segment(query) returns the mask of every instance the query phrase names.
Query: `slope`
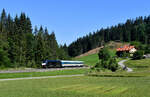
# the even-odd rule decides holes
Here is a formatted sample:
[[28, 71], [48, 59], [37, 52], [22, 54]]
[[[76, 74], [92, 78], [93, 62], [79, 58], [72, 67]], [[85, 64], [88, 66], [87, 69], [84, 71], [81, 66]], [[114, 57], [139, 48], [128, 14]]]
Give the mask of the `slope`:
[[[72, 59], [74, 60], [78, 60], [86, 62], [84, 64], [91, 66], [96, 64], [99, 60], [98, 55], [99, 50], [103, 48], [103, 46], [101, 47], [99, 47], [95, 49], [93, 49], [89, 51], [74, 58]], [[105, 46], [109, 48], [111, 55], [111, 56], [115, 56], [116, 50], [116, 48], [120, 47], [126, 44], [129, 44], [127, 43], [116, 42], [110, 41], [112, 42], [107, 43]]]

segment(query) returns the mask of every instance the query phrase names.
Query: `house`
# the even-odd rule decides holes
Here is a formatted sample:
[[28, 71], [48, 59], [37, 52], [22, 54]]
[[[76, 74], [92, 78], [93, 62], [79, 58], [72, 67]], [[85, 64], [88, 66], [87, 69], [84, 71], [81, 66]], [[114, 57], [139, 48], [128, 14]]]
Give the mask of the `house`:
[[134, 48], [133, 48], [128, 52], [131, 54], [135, 53], [137, 50]]
[[124, 46], [116, 49], [117, 52], [115, 53], [120, 57], [122, 57], [124, 53], [129, 53], [132, 57], [133, 53], [135, 53], [137, 51], [135, 47], [133, 46], [128, 45], [124, 45]]

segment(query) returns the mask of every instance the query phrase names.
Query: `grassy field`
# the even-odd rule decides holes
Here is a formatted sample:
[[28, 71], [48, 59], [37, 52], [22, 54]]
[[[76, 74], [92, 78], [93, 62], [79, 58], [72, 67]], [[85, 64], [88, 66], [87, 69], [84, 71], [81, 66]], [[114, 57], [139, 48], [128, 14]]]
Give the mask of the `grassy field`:
[[[89, 66], [92, 66], [96, 64], [98, 62], [99, 62], [98, 54], [96, 53], [97, 54], [93, 54], [86, 56], [85, 56], [78, 58], [72, 59], [75, 60], [84, 61], [84, 65], [85, 64]], [[110, 54], [111, 56], [115, 56], [116, 51], [114, 50], [110, 50]]]
[[90, 77], [86, 76], [84, 77], [80, 77], [60, 78], [54, 78], [44, 79], [28, 80], [8, 81], [4, 81], [0, 82], [0, 97], [150, 97], [150, 92], [149, 94], [150, 88], [150, 77], [104, 77]]
[[145, 71], [149, 72], [150, 70], [150, 59], [143, 59], [141, 60], [130, 60], [125, 62], [125, 65], [131, 68], [133, 68], [133, 70], [137, 72], [142, 72], [140, 71], [147, 72]]
[[134, 68], [146, 68], [150, 67], [150, 59], [143, 59], [141, 60], [130, 60], [124, 63], [129, 67]]
[[[145, 77], [150, 76], [150, 59], [144, 59], [140, 60], [129, 60], [124, 63], [127, 67], [129, 67], [133, 69], [133, 72], [128, 72], [121, 70], [117, 70], [115, 73], [110, 71], [101, 71], [103, 72], [90, 71], [92, 72], [88, 74], [91, 76], [106, 77]], [[124, 59], [120, 58], [118, 59], [116, 60], [118, 61], [122, 60]]]
[[[75, 77], [50, 78], [44, 79], [21, 80], [11, 81], [1, 81], [0, 84], [0, 97], [150, 97], [150, 92], [149, 94], [150, 88], [150, 59], [143, 59], [141, 60], [130, 60], [124, 63], [127, 65], [127, 66], [134, 69], [134, 71], [129, 73], [125, 71], [121, 71], [121, 70], [114, 73], [114, 72], [107, 71], [101, 72], [97, 72], [89, 74], [89, 76]], [[74, 69], [72, 70], [51, 71], [49, 72], [37, 72], [19, 73], [15, 73], [9, 74], [11, 73], [0, 74], [0, 79], [5, 78], [10, 78], [31, 77], [48, 76], [63, 75], [84, 74], [88, 72], [90, 70], [86, 69]], [[81, 60], [86, 62], [84, 63], [91, 66], [97, 63], [98, 61], [98, 55], [96, 54], [92, 54], [94, 55], [85, 56], [75, 60]], [[123, 60], [120, 58], [116, 60], [118, 61]], [[115, 55], [113, 50], [111, 55]]]
[[[150, 73], [149, 71], [142, 68], [141, 71], [135, 71], [130, 73], [124, 72], [126, 71], [121, 72], [121, 71], [115, 73], [111, 72], [100, 72], [98, 75], [94, 76], [73, 77], [67, 78], [57, 78], [39, 79], [11, 81], [1, 81], [0, 84], [0, 97], [150, 97], [150, 92], [149, 94], [150, 88]], [[86, 70], [81, 69], [79, 70], [72, 70], [70, 71], [66, 70], [61, 71], [63, 72], [58, 71], [50, 72], [41, 72], [40, 76], [50, 75], [54, 75], [73, 74], [79, 72], [78, 74], [87, 72], [86, 71]], [[150, 59], [144, 59], [142, 60], [130, 60], [126, 62], [126, 65], [137, 68], [137, 66], [141, 65], [145, 67], [145, 66], [149, 66], [147, 63], [149, 63]], [[32, 73], [31, 76], [39, 76], [39, 73], [34, 72], [35, 74]], [[41, 74], [43, 73], [45, 73], [45, 74]]]
[[[150, 77], [150, 72], [146, 70], [142, 70], [140, 71], [126, 72], [126, 71], [112, 72], [93, 72], [87, 75], [91, 76], [102, 77]], [[150, 69], [149, 68], [149, 70], [150, 70]]]
[[0, 73], [0, 79], [15, 78], [30, 77], [36, 77], [45, 76], [49, 76], [64, 75], [69, 75], [80, 74], [84, 74], [89, 70], [87, 69], [73, 69], [71, 70], [59, 70], [55, 71], [43, 72], [30, 72], [16, 73]]
[[91, 54], [91, 55], [80, 57], [82, 58], [77, 58], [74, 60], [84, 61], [84, 64], [91, 66], [95, 65], [99, 60], [98, 55], [99, 54]]

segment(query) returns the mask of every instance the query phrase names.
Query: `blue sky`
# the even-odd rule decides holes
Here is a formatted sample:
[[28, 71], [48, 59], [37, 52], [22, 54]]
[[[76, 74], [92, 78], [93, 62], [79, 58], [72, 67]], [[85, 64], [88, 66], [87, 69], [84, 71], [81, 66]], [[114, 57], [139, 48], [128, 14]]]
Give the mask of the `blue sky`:
[[138, 16], [146, 16], [150, 15], [150, 1], [148, 0], [0, 0], [0, 9], [1, 11], [4, 7], [6, 11], [6, 12], [11, 14], [13, 16], [22, 12], [25, 12], [30, 18], [34, 27], [36, 25], [38, 26], [43, 25], [43, 26], [48, 28], [49, 32], [55, 31], [56, 37], [59, 44], [67, 43], [68, 44], [75, 40], [79, 37], [83, 36], [87, 34], [103, 27], [107, 27], [112, 25], [116, 25], [116, 24], [125, 22], [126, 19], [134, 18]]

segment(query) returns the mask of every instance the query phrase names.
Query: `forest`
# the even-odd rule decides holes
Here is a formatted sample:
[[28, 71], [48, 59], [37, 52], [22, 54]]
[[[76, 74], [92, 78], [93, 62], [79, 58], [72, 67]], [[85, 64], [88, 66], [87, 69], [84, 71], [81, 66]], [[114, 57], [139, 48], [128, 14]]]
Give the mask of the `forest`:
[[135, 19], [129, 19], [124, 23], [120, 23], [117, 25], [105, 28], [101, 28], [101, 29], [87, 35], [79, 38], [67, 46], [66, 44], [60, 46], [57, 42], [56, 37], [54, 32], [49, 33], [46, 27], [41, 26], [38, 28], [37, 26], [33, 27], [30, 18], [24, 13], [19, 14], [21, 15], [16, 15], [15, 17], [11, 17], [11, 15], [6, 13], [4, 8], [1, 13], [0, 20], [0, 68], [11, 67], [41, 67], [42, 60], [43, 61], [47, 59], [52, 60], [60, 59], [59, 60], [71, 59], [69, 58], [71, 57], [75, 57], [97, 47], [101, 46], [110, 41], [129, 42], [136, 41], [140, 42], [143, 44], [150, 44], [150, 16], [146, 16], [144, 17], [140, 16]]
[[17, 14], [13, 19], [11, 16], [11, 15], [6, 13], [5, 10], [6, 9], [3, 9], [0, 17], [0, 68], [10, 67], [14, 68], [21, 67], [41, 67], [42, 60], [43, 61], [47, 59], [51, 60], [60, 59], [68, 59], [68, 55], [66, 50], [67, 46], [65, 45], [63, 46], [58, 44], [56, 40], [55, 34], [54, 32], [50, 33], [49, 33], [47, 28], [42, 26], [41, 25], [39, 29], [36, 25], [34, 29], [33, 30], [32, 24], [29, 17], [24, 13], [22, 13], [18, 16]]
[[129, 42], [134, 41], [141, 42], [143, 44], [150, 44], [150, 16], [146, 16], [144, 17], [140, 16], [135, 19], [129, 19], [124, 23], [120, 23], [117, 25], [105, 28], [105, 29], [103, 28], [83, 37], [78, 38], [77, 40], [71, 43], [68, 47], [68, 54], [73, 57], [76, 56], [77, 56], [90, 50], [97, 47], [101, 46], [110, 41], [125, 42]]

